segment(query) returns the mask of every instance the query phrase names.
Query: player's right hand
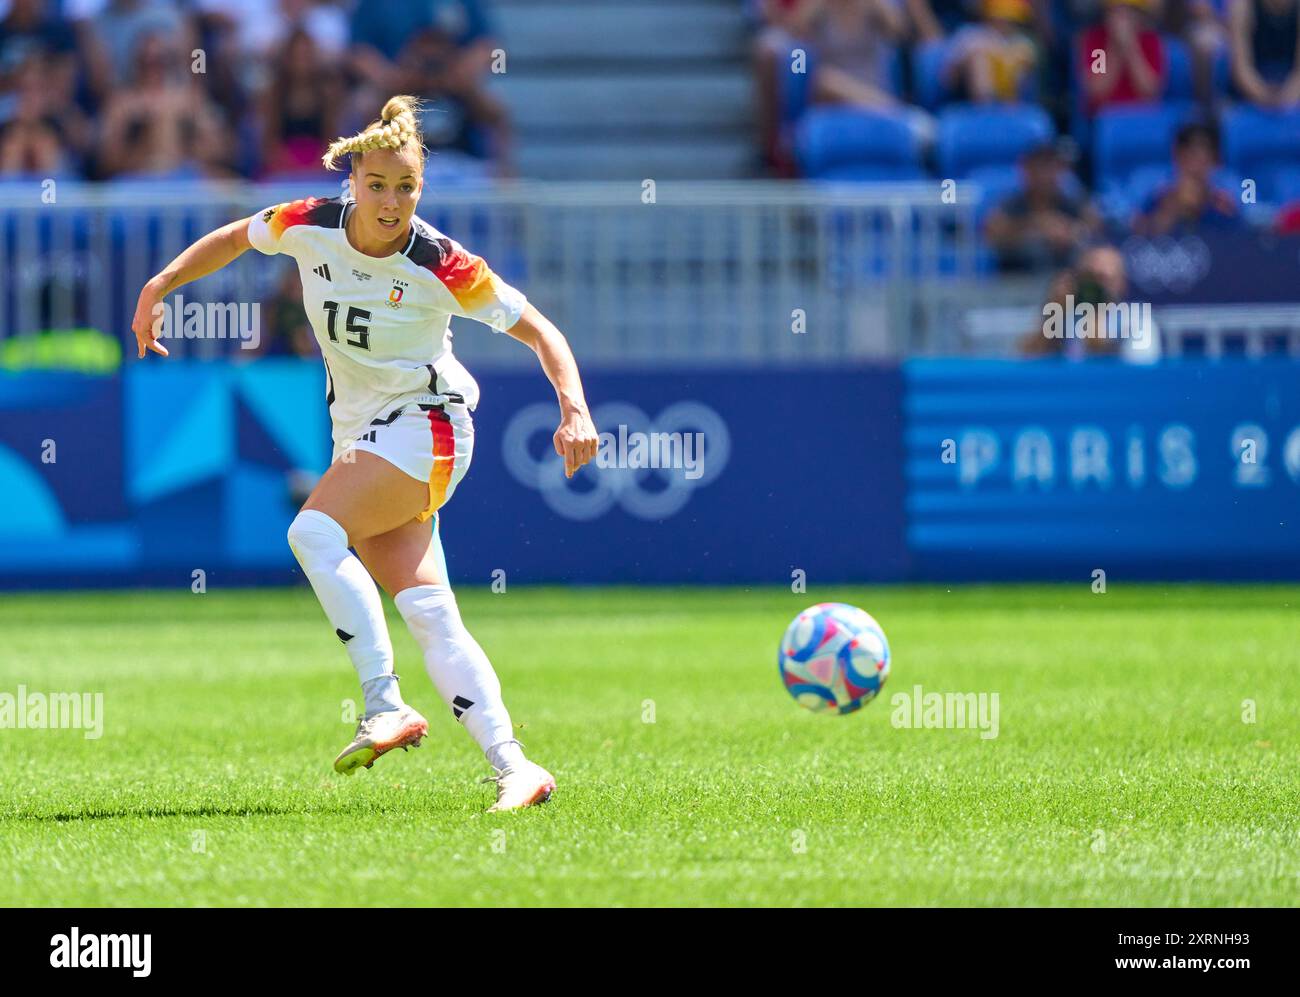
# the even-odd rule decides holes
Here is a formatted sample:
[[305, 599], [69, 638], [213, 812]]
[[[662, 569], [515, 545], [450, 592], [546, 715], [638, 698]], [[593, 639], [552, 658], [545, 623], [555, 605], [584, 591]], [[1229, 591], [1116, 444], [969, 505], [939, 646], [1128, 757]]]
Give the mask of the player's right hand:
[[140, 294], [132, 323], [132, 330], [136, 337], [138, 349], [138, 358], [144, 358], [147, 349], [164, 356], [168, 356], [168, 350], [158, 342], [157, 329], [161, 327], [161, 301], [162, 295], [152, 279], [145, 285]]

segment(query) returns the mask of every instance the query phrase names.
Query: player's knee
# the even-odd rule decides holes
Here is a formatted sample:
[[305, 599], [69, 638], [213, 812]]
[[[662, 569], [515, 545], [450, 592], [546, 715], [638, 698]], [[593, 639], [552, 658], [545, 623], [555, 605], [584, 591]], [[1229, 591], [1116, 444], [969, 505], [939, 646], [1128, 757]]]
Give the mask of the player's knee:
[[289, 546], [295, 555], [301, 559], [301, 554], [309, 540], [309, 527], [303, 522], [301, 512], [291, 522], [287, 531], [286, 538]]
[[444, 630], [449, 625], [461, 625], [459, 611], [455, 596], [447, 584], [422, 584], [407, 588], [397, 593], [394, 600], [396, 607], [409, 624]]
[[339, 524], [327, 515], [316, 510], [304, 510], [299, 512], [290, 525], [287, 532], [287, 541], [295, 556], [300, 561], [311, 552], [340, 546], [347, 549], [347, 534]]

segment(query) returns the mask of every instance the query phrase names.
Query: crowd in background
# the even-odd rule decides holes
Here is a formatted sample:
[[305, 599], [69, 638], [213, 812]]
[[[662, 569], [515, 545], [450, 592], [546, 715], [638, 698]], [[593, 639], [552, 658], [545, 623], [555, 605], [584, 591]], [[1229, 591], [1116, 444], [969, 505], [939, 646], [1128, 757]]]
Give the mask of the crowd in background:
[[[1179, 103], [1185, 120], [1169, 149], [1165, 180], [1125, 209], [1127, 227], [1142, 234], [1159, 235], [1192, 225], [1241, 223], [1239, 194], [1214, 183], [1222, 160], [1217, 120], [1223, 108], [1241, 103], [1271, 110], [1300, 109], [1300, 0], [756, 0], [756, 65], [762, 147], [769, 173], [789, 177], [800, 170], [789, 127], [786, 88], [793, 52], [811, 59], [806, 99], [811, 107], [831, 105], [898, 116], [920, 134], [932, 136], [935, 116], [953, 104], [1042, 107], [1065, 140], [1041, 144], [1020, 156], [1020, 187], [987, 212], [983, 226], [1005, 269], [1042, 268], [1060, 264], [1100, 231], [1100, 219], [1090, 196], [1089, 126], [1110, 109]], [[1174, 54], [1187, 60], [1188, 92], [1170, 93]], [[1279, 227], [1294, 230], [1298, 212], [1285, 210], [1277, 216]]]
[[[737, 0], [754, 16], [759, 138], [768, 174], [800, 176], [793, 126], [807, 108], [838, 108], [894, 118], [929, 156], [946, 107], [1024, 107], [1049, 116], [1054, 137], [1021, 148], [1007, 165], [1016, 178], [980, 208], [979, 225], [998, 269], [1056, 275], [1054, 286], [1117, 287], [1115, 245], [1129, 233], [1157, 237], [1209, 226], [1227, 228], [1245, 225], [1242, 197], [1224, 178], [1219, 120], [1230, 105], [1300, 111], [1300, 0]], [[486, 0], [0, 0], [0, 181], [64, 176], [114, 183], [167, 180], [319, 178], [321, 153], [335, 137], [363, 129], [390, 94], [409, 93], [427, 99], [421, 130], [440, 170], [468, 175], [511, 175], [513, 162], [510, 117], [486, 86], [497, 38]], [[1154, 178], [1115, 213], [1091, 167], [1089, 130], [1115, 108], [1188, 105], [1159, 155], [1163, 161]], [[292, 301], [297, 283], [287, 277], [280, 293], [293, 350], [311, 350], [311, 337]], [[1269, 221], [1280, 232], [1300, 232], [1300, 199], [1287, 199]], [[795, 103], [791, 96], [795, 55], [808, 57]], [[1300, 198], [1299, 162], [1291, 179]]]
[[482, 0], [21, 0], [0, 0], [0, 177], [75, 177], [102, 181], [247, 177], [261, 179], [320, 173], [320, 155], [332, 139], [364, 128], [391, 93], [409, 93], [431, 101], [422, 123], [426, 142], [444, 169], [502, 173], [511, 170], [509, 118], [484, 87], [493, 48], [493, 25]]
[[[1170, 45], [1177, 43], [1190, 54], [1194, 99], [1211, 108], [1223, 99], [1276, 108], [1300, 106], [1300, 23], [1297, 0], [751, 0], [760, 28], [757, 48], [763, 106], [764, 150], [775, 170], [787, 167], [776, 130], [780, 115], [775, 77], [794, 46], [816, 53], [812, 101], [899, 111], [922, 103], [921, 90], [938, 85], [938, 102], [1033, 102], [1047, 107], [1064, 133], [1073, 113], [1094, 116], [1105, 108], [1164, 99], [1170, 76]], [[921, 63], [914, 56], [922, 49], [935, 55]]]
[[[1296, 0], [753, 0], [763, 26], [759, 47], [767, 57], [786, 56], [789, 41], [807, 43], [818, 55], [813, 99], [870, 108], [895, 108], [920, 102], [919, 91], [931, 81], [914, 78], [915, 59], [900, 59], [901, 73], [891, 73], [891, 53], [938, 45], [944, 50], [934, 65], [943, 101], [1036, 101], [1046, 106], [1063, 126], [1080, 98], [1087, 113], [1136, 101], [1160, 100], [1170, 79], [1166, 45], [1177, 40], [1191, 52], [1197, 99], [1209, 103], [1226, 96], [1278, 108], [1300, 104], [1300, 64], [1297, 60]], [[1095, 53], [1104, 50], [1110, 68], [1100, 72]], [[768, 154], [776, 155], [775, 136], [768, 131]]]

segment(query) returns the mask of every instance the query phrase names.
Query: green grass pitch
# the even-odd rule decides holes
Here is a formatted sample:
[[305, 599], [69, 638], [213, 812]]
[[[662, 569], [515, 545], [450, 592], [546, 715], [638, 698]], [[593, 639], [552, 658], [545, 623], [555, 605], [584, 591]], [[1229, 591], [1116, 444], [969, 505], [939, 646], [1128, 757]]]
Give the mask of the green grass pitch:
[[[1300, 896], [1300, 665], [1295, 634], [1300, 587], [1122, 586], [1095, 595], [1086, 580], [1077, 586], [816, 588], [801, 596], [779, 589], [523, 589], [459, 591], [462, 613], [502, 674], [508, 704], [530, 753], [558, 776], [553, 802], [518, 814], [484, 815], [492, 794], [481, 755], [439, 702], [400, 618], [388, 607], [404, 695], [432, 721], [422, 749], [390, 755], [351, 779], [334, 775], [330, 761], [352, 734], [340, 704], [359, 693], [352, 670], [309, 590], [29, 595], [0, 597], [0, 690], [103, 692], [104, 735], [94, 740], [75, 730], [0, 730], [0, 902], [10, 905], [877, 905], [1294, 905]], [[859, 604], [878, 617], [891, 639], [894, 670], [881, 698], [853, 716], [814, 715], [796, 706], [779, 683], [774, 655], [781, 630], [801, 607], [826, 599]], [[894, 728], [890, 696], [920, 685], [927, 691], [999, 693], [999, 736], [982, 740], [976, 730]]]

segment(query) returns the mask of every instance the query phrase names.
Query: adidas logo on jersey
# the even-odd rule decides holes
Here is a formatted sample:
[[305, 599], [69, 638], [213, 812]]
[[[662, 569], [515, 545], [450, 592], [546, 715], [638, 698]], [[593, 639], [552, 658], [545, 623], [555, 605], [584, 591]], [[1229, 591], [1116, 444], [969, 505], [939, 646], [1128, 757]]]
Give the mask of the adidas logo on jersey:
[[322, 264], [312, 269], [313, 273], [327, 280], [332, 282], [332, 278], [329, 269], [328, 264]]

